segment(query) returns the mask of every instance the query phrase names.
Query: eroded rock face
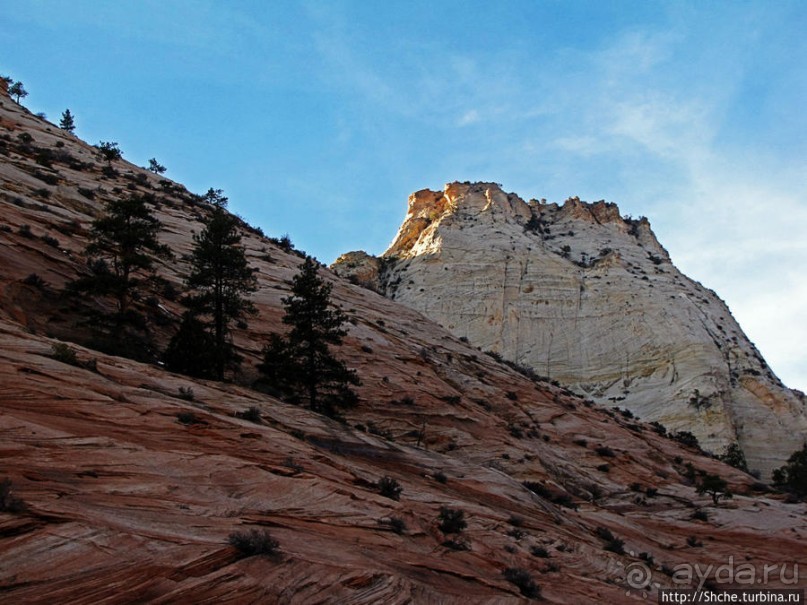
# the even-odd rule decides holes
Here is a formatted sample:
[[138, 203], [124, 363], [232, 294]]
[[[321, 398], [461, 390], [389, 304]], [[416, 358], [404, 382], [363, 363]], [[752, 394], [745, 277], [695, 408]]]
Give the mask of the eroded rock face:
[[719, 454], [732, 442], [739, 442], [752, 469], [768, 474], [804, 443], [807, 428], [804, 395], [783, 387], [717, 295], [678, 271], [653, 233], [648, 220], [622, 218], [616, 205], [603, 202], [589, 204], [572, 197], [562, 205], [525, 201], [491, 183], [451, 183], [441, 192], [422, 190], [410, 196], [408, 215], [385, 256], [391, 263], [380, 286], [390, 298], [418, 310], [469, 342], [569, 386], [599, 403], [627, 408], [643, 419], [662, 423], [672, 430], [691, 430], [705, 448]]
[[[807, 536], [802, 504], [788, 504], [781, 495], [761, 493], [752, 477], [663, 436], [653, 428], [582, 400], [544, 381], [530, 379], [463, 342], [416, 311], [322, 271], [333, 287], [332, 298], [350, 317], [340, 357], [361, 376], [360, 401], [339, 423], [249, 387], [270, 334], [284, 331], [282, 304], [302, 258], [242, 223], [244, 249], [260, 285], [252, 298], [259, 313], [232, 333], [244, 363], [233, 383], [196, 380], [165, 371], [160, 365], [104, 354], [92, 344], [82, 306], [63, 292], [66, 283], [85, 273], [88, 233], [104, 202], [131, 191], [154, 196], [150, 206], [163, 225], [158, 238], [176, 253], [175, 261], [156, 263], [159, 276], [179, 290], [189, 270], [187, 258], [207, 207], [183, 187], [118, 159], [112, 176], [93, 148], [13, 103], [0, 103], [0, 345], [0, 485], [7, 477], [24, 510], [0, 510], [0, 586], [3, 603], [288, 603], [419, 604], [524, 603], [523, 595], [502, 573], [507, 567], [524, 569], [539, 585], [545, 603], [635, 603], [639, 597], [625, 576], [640, 552], [653, 557], [652, 582], [642, 589], [652, 601], [661, 587], [684, 587], [661, 570], [694, 563], [713, 570], [739, 553], [761, 575], [770, 562], [801, 561]], [[158, 291], [149, 324], [155, 350], [164, 350], [184, 310], [178, 298]], [[241, 557], [229, 543], [231, 533], [267, 528], [280, 545], [277, 555]], [[725, 477], [736, 496], [728, 507], [696, 492], [689, 473], [691, 468]], [[437, 517], [442, 505], [463, 511], [469, 525], [459, 536], [442, 534]], [[376, 483], [384, 476], [393, 477], [404, 490], [397, 501], [381, 495]], [[603, 549], [602, 528], [625, 542], [625, 555]], [[523, 212], [515, 197], [490, 196], [507, 205], [497, 217]], [[793, 588], [765, 570], [766, 587]], [[697, 536], [708, 548], [689, 549], [685, 536]], [[36, 163], [53, 150], [52, 169]], [[466, 551], [444, 545], [449, 538], [468, 546]], [[599, 268], [623, 262], [615, 252]], [[754, 397], [778, 396], [761, 388]], [[66, 345], [76, 357], [56, 353]]]
[[370, 255], [363, 251], [357, 251], [340, 255], [333, 264], [332, 269], [339, 275], [358, 285], [377, 291], [380, 283], [380, 275], [384, 262], [377, 257]]

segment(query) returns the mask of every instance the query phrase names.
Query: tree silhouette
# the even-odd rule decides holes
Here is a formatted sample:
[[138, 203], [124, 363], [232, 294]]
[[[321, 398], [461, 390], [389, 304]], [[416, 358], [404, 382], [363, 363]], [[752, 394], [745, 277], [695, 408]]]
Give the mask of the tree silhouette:
[[156, 174], [162, 174], [166, 172], [166, 167], [158, 162], [155, 157], [149, 160], [149, 165], [147, 169], [152, 172]]
[[222, 381], [226, 370], [239, 361], [229, 337], [231, 323], [255, 312], [254, 306], [245, 296], [256, 290], [256, 279], [253, 270], [248, 264], [238, 228], [238, 220], [226, 211], [227, 199], [220, 190], [210, 189], [203, 198], [214, 207], [205, 221], [204, 229], [194, 237], [194, 246], [191, 258], [191, 272], [187, 280], [187, 286], [193, 292], [187, 299], [191, 319], [202, 323], [211, 335], [213, 376]]
[[728, 488], [726, 480], [714, 474], [705, 474], [701, 479], [697, 487], [697, 493], [700, 495], [707, 494], [711, 496], [715, 505], [718, 505], [720, 498], [731, 499], [733, 495]]
[[96, 147], [99, 152], [99, 156], [109, 164], [113, 161], [121, 159], [122, 153], [117, 142], [100, 141]]
[[728, 445], [725, 452], [723, 455], [718, 456], [718, 459], [728, 464], [745, 472], [748, 472], [747, 462], [743, 451], [737, 442], [734, 442]]
[[74, 117], [68, 108], [62, 113], [59, 127], [62, 129], [70, 133], [74, 133], [75, 127]]
[[19, 104], [22, 98], [28, 97], [28, 92], [24, 88], [23, 82], [17, 81], [10, 85], [8, 89], [9, 95], [17, 97], [15, 101]]
[[342, 326], [347, 319], [343, 312], [332, 305], [330, 298], [332, 286], [324, 281], [318, 274], [318, 267], [311, 258], [307, 256], [299, 273], [292, 279], [292, 295], [283, 299], [285, 314], [282, 322], [292, 327], [285, 339], [274, 334], [263, 351], [264, 359], [259, 368], [269, 384], [292, 396], [292, 400], [305, 400], [312, 410], [331, 416], [336, 415], [336, 408], [355, 404], [358, 395], [349, 386], [361, 384], [356, 373], [331, 354], [328, 345], [340, 345], [346, 333]]
[[194, 312], [189, 310], [184, 315], [178, 331], [169, 344], [163, 356], [163, 361], [167, 369], [193, 377], [213, 379], [217, 377], [217, 360], [215, 354], [215, 342], [213, 336], [207, 329], [206, 325], [196, 316]]
[[791, 492], [799, 497], [803, 497], [807, 496], [807, 443], [801, 449], [794, 452], [789, 458], [788, 463], [778, 469], [774, 470], [772, 477], [774, 484], [781, 488]]
[[71, 283], [74, 289], [105, 295], [113, 295], [116, 299], [119, 319], [123, 319], [141, 282], [140, 276], [153, 270], [153, 256], [170, 259], [171, 253], [167, 246], [160, 244], [156, 237], [162, 225], [151, 213], [143, 196], [133, 195], [128, 197], [107, 202], [104, 215], [93, 222], [89, 243], [86, 249], [90, 262], [91, 275]]

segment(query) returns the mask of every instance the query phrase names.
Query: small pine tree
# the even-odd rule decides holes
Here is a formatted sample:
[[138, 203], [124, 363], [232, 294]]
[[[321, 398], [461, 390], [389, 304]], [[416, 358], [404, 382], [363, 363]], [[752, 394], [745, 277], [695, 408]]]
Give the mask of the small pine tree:
[[440, 531], [445, 534], [462, 532], [467, 526], [464, 511], [457, 509], [452, 509], [446, 506], [442, 506], [438, 515]]
[[697, 487], [697, 493], [700, 495], [707, 494], [711, 496], [716, 507], [721, 498], [730, 499], [734, 497], [729, 489], [726, 480], [715, 474], [705, 474], [701, 479]]
[[16, 96], [16, 102], [19, 104], [22, 98], [28, 97], [28, 92], [24, 88], [23, 82], [17, 81], [10, 85], [8, 91], [10, 96]]
[[156, 174], [162, 174], [166, 172], [166, 167], [158, 162], [154, 157], [149, 160], [149, 165], [147, 169], [152, 172]]
[[[226, 211], [227, 198], [223, 196], [221, 190], [209, 189], [204, 199], [213, 205], [202, 232], [194, 236], [194, 246], [191, 259], [191, 272], [186, 283], [192, 293], [188, 298], [188, 304], [193, 321], [203, 322], [212, 339], [213, 377], [223, 380], [227, 368], [237, 366], [239, 360], [230, 339], [230, 324], [256, 312], [255, 307], [245, 296], [256, 290], [256, 280], [253, 268], [249, 266], [241, 240], [237, 219]], [[173, 341], [168, 350], [181, 344]], [[196, 353], [187, 351], [191, 355]]]
[[318, 274], [318, 267], [311, 258], [307, 257], [292, 283], [292, 295], [283, 299], [285, 311], [283, 322], [292, 328], [285, 339], [274, 334], [264, 351], [264, 362], [259, 368], [271, 385], [291, 394], [293, 398], [306, 400], [312, 410], [331, 416], [336, 415], [336, 408], [352, 405], [357, 401], [357, 395], [349, 386], [360, 384], [358, 376], [330, 352], [329, 345], [340, 345], [346, 333], [342, 326], [348, 319], [342, 311], [332, 306], [330, 297], [332, 286], [324, 281]]
[[122, 153], [117, 142], [100, 141], [96, 147], [98, 149], [100, 158], [104, 160], [110, 165], [113, 160], [118, 160], [122, 158]]
[[91, 260], [89, 264], [92, 274], [70, 284], [74, 289], [105, 295], [115, 295], [119, 318], [123, 318], [140, 283], [138, 274], [151, 273], [153, 268], [153, 256], [170, 259], [171, 253], [167, 246], [160, 244], [156, 236], [162, 225], [152, 214], [143, 196], [133, 195], [127, 198], [110, 200], [106, 205], [104, 215], [93, 222], [90, 238], [86, 251]]
[[737, 442], [732, 442], [726, 449], [725, 453], [717, 457], [722, 461], [745, 472], [748, 472], [747, 462], [743, 451]]
[[179, 329], [170, 342], [163, 356], [163, 361], [169, 370], [197, 378], [213, 379], [217, 377], [217, 366], [215, 353], [215, 342], [212, 334], [206, 329], [206, 325], [192, 312], [188, 311], [183, 316]]
[[75, 128], [75, 124], [74, 117], [68, 108], [62, 113], [59, 127], [62, 129], [70, 133], [74, 133]]
[[788, 458], [788, 463], [773, 472], [773, 482], [776, 486], [786, 490], [794, 494], [799, 497], [803, 497], [807, 496], [807, 443], [801, 449], [795, 452]]

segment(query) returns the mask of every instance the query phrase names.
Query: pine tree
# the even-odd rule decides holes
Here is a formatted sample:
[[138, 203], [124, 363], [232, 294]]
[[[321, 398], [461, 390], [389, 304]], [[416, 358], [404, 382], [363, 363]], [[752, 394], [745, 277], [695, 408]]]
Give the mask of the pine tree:
[[118, 160], [122, 158], [122, 153], [117, 142], [100, 141], [96, 147], [98, 149], [100, 158], [104, 160], [110, 165], [113, 160]]
[[19, 104], [22, 98], [28, 97], [28, 92], [24, 88], [23, 83], [19, 81], [12, 83], [8, 90], [10, 96], [17, 96], [16, 102]]
[[728, 464], [745, 472], [748, 472], [747, 462], [743, 451], [737, 442], [734, 442], [728, 445], [725, 452], [723, 455], [718, 456], [718, 459]]
[[319, 277], [317, 265], [309, 256], [304, 262], [299, 273], [292, 280], [292, 295], [283, 299], [285, 311], [283, 322], [291, 327], [286, 339], [274, 334], [264, 350], [264, 360], [260, 368], [268, 383], [291, 395], [295, 399], [305, 400], [312, 410], [331, 416], [336, 415], [336, 407], [352, 405], [357, 401], [357, 395], [349, 386], [361, 384], [356, 373], [331, 354], [328, 345], [340, 345], [346, 333], [342, 326], [347, 319], [343, 312], [332, 305], [330, 298], [332, 286]]
[[203, 198], [214, 206], [201, 233], [195, 235], [191, 263], [191, 271], [186, 284], [193, 292], [188, 301], [191, 317], [198, 321], [202, 321], [211, 335], [214, 377], [222, 381], [227, 367], [237, 364], [238, 360], [230, 339], [230, 324], [236, 320], [244, 319], [246, 315], [255, 313], [255, 306], [244, 296], [256, 290], [256, 280], [253, 269], [249, 265], [241, 241], [237, 219], [226, 211], [227, 198], [223, 196], [221, 190], [210, 189]]
[[178, 331], [169, 344], [163, 356], [163, 361], [168, 369], [172, 371], [199, 378], [215, 379], [217, 368], [215, 353], [215, 341], [204, 323], [197, 317], [193, 311], [189, 310], [184, 315]]
[[799, 497], [807, 497], [807, 442], [801, 449], [794, 452], [789, 458], [787, 464], [773, 471], [773, 483], [777, 486], [794, 494]]
[[75, 127], [74, 117], [68, 108], [62, 113], [59, 127], [62, 129], [70, 133], [74, 133]]
[[716, 507], [721, 498], [730, 499], [734, 497], [729, 488], [726, 480], [714, 474], [705, 474], [700, 480], [696, 489], [699, 495], [707, 494], [711, 496]]
[[89, 264], [92, 274], [71, 284], [73, 289], [105, 295], [115, 295], [119, 319], [123, 319], [140, 284], [140, 275], [151, 272], [153, 268], [153, 256], [170, 259], [171, 253], [167, 246], [160, 244], [156, 237], [162, 225], [150, 211], [143, 196], [133, 195], [123, 199], [117, 199], [107, 202], [104, 215], [93, 222], [90, 239], [86, 251], [90, 259]]
[[162, 174], [166, 172], [166, 167], [158, 162], [154, 157], [149, 160], [149, 165], [147, 169], [152, 172], [156, 174]]

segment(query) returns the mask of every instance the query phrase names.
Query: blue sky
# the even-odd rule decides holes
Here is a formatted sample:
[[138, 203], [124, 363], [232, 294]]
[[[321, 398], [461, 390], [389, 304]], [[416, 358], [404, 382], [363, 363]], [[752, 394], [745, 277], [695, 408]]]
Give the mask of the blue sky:
[[71, 1], [0, 0], [0, 71], [24, 82], [30, 93], [26, 106], [55, 120], [67, 106], [76, 116], [78, 134], [87, 141], [117, 140], [127, 159], [143, 165], [152, 155], [168, 167], [168, 175], [200, 193], [214, 186], [230, 197], [232, 209], [271, 235], [289, 234], [297, 246], [327, 262], [347, 250], [384, 251], [404, 216], [409, 192], [455, 180], [492, 180], [525, 197], [561, 201], [571, 195], [617, 202], [624, 214], [645, 215], [681, 270], [719, 293], [786, 385], [807, 390], [807, 277], [803, 262], [807, 245], [807, 6], [803, 1], [711, 2], [395, 0], [328, 1]]

